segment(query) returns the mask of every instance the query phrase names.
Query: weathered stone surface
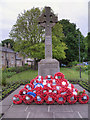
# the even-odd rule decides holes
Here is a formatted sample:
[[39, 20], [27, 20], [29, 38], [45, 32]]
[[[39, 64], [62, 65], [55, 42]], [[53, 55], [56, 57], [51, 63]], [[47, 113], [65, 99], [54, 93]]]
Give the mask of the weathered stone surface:
[[55, 59], [42, 59], [38, 64], [38, 75], [40, 75], [44, 77], [47, 75], [52, 75], [53, 77], [55, 73], [60, 71], [59, 64], [59, 62]]
[[44, 27], [45, 27], [45, 59], [41, 60], [38, 64], [38, 75], [40, 75], [44, 77], [47, 75], [52, 75], [52, 77], [55, 73], [60, 71], [59, 68], [59, 62], [57, 60], [53, 59], [52, 58], [52, 36], [51, 29], [55, 24], [58, 20], [57, 17], [58, 16], [56, 16], [51, 12], [51, 8], [49, 7], [45, 7], [45, 12], [40, 16], [38, 20], [39, 20], [39, 24]]

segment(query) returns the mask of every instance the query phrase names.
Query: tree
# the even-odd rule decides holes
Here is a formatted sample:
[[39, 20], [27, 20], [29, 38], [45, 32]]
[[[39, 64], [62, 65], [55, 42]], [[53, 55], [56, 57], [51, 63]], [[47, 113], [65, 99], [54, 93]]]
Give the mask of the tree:
[[85, 56], [84, 60], [86, 61], [90, 61], [89, 55], [90, 47], [89, 48], [90, 40], [90, 32], [88, 32], [87, 36], [85, 38]]
[[7, 47], [10, 42], [10, 46], [13, 50], [14, 43], [14, 40], [12, 39], [6, 39], [2, 41], [2, 45], [3, 47], [6, 43]]
[[[45, 29], [42, 27], [38, 25], [38, 18], [42, 13], [43, 10], [44, 13], [44, 9], [41, 11], [40, 12], [39, 8], [33, 8], [30, 10], [24, 11], [24, 13], [19, 14], [15, 25], [14, 24], [10, 33], [10, 39], [11, 37], [14, 41], [15, 42], [14, 47], [15, 51], [17, 51], [21, 53], [25, 58], [26, 54], [29, 58], [30, 57], [34, 58], [35, 62], [36, 63], [36, 59], [37, 61], [43, 58], [45, 58]], [[56, 24], [53, 29], [52, 40], [53, 40], [53, 57], [59, 59], [64, 59], [65, 57], [65, 53], [64, 51], [66, 48], [65, 44], [61, 42], [62, 38], [59, 38], [59, 33], [62, 36], [64, 36], [62, 29], [60, 24]], [[35, 63], [35, 66], [36, 68], [36, 64]], [[57, 53], [58, 55], [55, 54]], [[58, 32], [57, 30], [58, 28]]]
[[[37, 58], [39, 57], [37, 55], [36, 57], [33, 53], [32, 55], [31, 49], [32, 49], [31, 47], [36, 44], [41, 43], [45, 40], [44, 39], [42, 36], [44, 33], [44, 32], [40, 26], [38, 24], [38, 18], [41, 13], [39, 9], [40, 8], [33, 8], [30, 10], [24, 11], [24, 13], [19, 14], [15, 25], [13, 25], [12, 30], [10, 32], [10, 38], [12, 38], [15, 42], [14, 48], [16, 52], [17, 51], [20, 52], [25, 58], [26, 54], [28, 57], [32, 57], [31, 56], [36, 59]], [[35, 50], [34, 52], [36, 52]], [[40, 54], [39, 52], [38, 54]]]
[[56, 24], [55, 25], [52, 30], [52, 48], [53, 58], [55, 58], [60, 61], [66, 58], [65, 53], [65, 51], [67, 48], [66, 44], [63, 42], [64, 36], [62, 26], [62, 25], [58, 23]]
[[76, 24], [72, 23], [69, 22], [71, 21], [63, 19], [58, 22], [63, 26], [63, 32], [65, 36], [65, 39], [64, 37], [63, 42], [65, 42], [68, 48], [69, 49], [65, 50], [66, 54], [66, 58], [63, 62], [67, 64], [70, 62], [75, 61], [79, 61], [79, 34], [80, 36], [80, 46], [81, 50], [80, 48], [81, 56], [81, 61], [83, 61], [83, 57], [85, 57], [85, 41], [84, 37], [81, 33], [79, 29], [76, 29]]

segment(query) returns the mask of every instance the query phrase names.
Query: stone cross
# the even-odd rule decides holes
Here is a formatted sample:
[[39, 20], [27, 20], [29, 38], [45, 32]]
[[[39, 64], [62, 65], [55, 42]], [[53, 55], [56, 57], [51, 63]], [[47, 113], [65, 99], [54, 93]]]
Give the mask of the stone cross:
[[38, 23], [45, 28], [45, 59], [40, 60], [40, 62], [38, 62], [38, 75], [45, 77], [46, 75], [50, 75], [54, 76], [55, 73], [60, 71], [59, 64], [59, 63], [56, 59], [52, 59], [52, 34], [51, 30], [52, 28], [58, 20], [57, 21], [57, 16], [55, 16], [51, 10], [51, 8], [49, 7], [45, 7], [45, 12], [43, 12], [43, 13], [38, 19]]
[[45, 27], [45, 59], [50, 58], [52, 58], [52, 34], [51, 29], [55, 24], [58, 20], [57, 16], [56, 16], [51, 12], [51, 8], [49, 7], [45, 7], [45, 12], [40, 16], [38, 20], [40, 22], [38, 22], [41, 26]]

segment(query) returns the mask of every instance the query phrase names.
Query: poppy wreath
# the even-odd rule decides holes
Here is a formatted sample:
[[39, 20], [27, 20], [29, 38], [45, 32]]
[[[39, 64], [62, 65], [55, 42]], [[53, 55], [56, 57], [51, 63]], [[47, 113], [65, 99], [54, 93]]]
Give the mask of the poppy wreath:
[[55, 81], [56, 80], [57, 80], [61, 81], [59, 80], [64, 79], [64, 77], [63, 73], [59, 72], [57, 72], [54, 76]]
[[47, 85], [46, 83], [47, 88], [52, 88], [52, 83], [48, 81], [47, 80]]
[[43, 96], [46, 96], [48, 92], [48, 90], [49, 90], [47, 86], [44, 86], [44, 88], [42, 88]]
[[79, 103], [84, 104], [88, 103], [89, 99], [89, 97], [86, 93], [82, 93], [82, 95], [79, 95]]
[[58, 94], [58, 91], [54, 89], [52, 91], [54, 99], [55, 101]]
[[37, 79], [38, 83], [42, 83], [43, 79], [43, 76], [39, 76], [39, 75], [34, 79]]
[[56, 100], [58, 104], [64, 104], [66, 101], [66, 97], [63, 95], [59, 94], [58, 96], [57, 94]]
[[72, 90], [72, 92], [74, 87], [73, 84], [69, 83], [67, 87], [68, 88]]
[[52, 81], [53, 77], [51, 75], [47, 75], [46, 77], [45, 75], [45, 79], [49, 80], [47, 81]]
[[56, 86], [57, 84], [57, 82], [54, 78], [52, 81], [52, 87]]
[[79, 98], [80, 98], [82, 94], [86, 94], [85, 90], [81, 91], [78, 91], [77, 98], [79, 102]]
[[55, 100], [53, 93], [49, 93], [44, 97], [46, 98], [44, 98], [47, 104], [52, 104], [56, 101]]
[[57, 92], [60, 93], [58, 94], [65, 96], [66, 98], [67, 94], [66, 88], [61, 88], [61, 90]]
[[45, 78], [43, 81], [42, 79], [42, 84], [45, 86], [47, 84], [47, 80]]
[[17, 94], [18, 95], [14, 95], [12, 99], [14, 104], [21, 104], [23, 99], [21, 95]]
[[[36, 93], [43, 94], [42, 87], [40, 86], [41, 87], [37, 87], [33, 89], [33, 92], [35, 93], [38, 94]], [[34, 91], [35, 91], [36, 92], [34, 92]]]
[[69, 84], [67, 87], [67, 91], [68, 95], [72, 95], [70, 94], [72, 93], [74, 88], [73, 84]]
[[33, 85], [34, 85], [39, 82], [38, 81], [37, 79], [33, 79], [29, 82]]
[[74, 88], [73, 89], [73, 94], [78, 96], [78, 91], [79, 93], [78, 89]]
[[59, 94], [60, 89], [61, 90], [62, 89], [60, 85], [56, 85], [54, 88], [56, 89]]
[[38, 87], [42, 87], [43, 89], [44, 85], [41, 83], [36, 83], [34, 86], [34, 88]]
[[38, 104], [42, 104], [44, 102], [44, 98], [43, 95], [42, 95], [38, 93], [37, 93], [35, 97], [34, 98], [35, 103]]
[[22, 97], [24, 95], [27, 94], [28, 90], [24, 88], [20, 90], [19, 93]]
[[77, 96], [72, 94], [73, 95], [68, 96], [67, 99], [68, 103], [73, 104], [77, 102]]
[[57, 85], [56, 85], [52, 87], [53, 90], [52, 91], [54, 95], [60, 94], [59, 93], [61, 88], [57, 87]]
[[31, 84], [26, 84], [24, 88], [28, 90], [31, 90], [35, 87]]
[[34, 96], [30, 95], [27, 94], [23, 96], [23, 102], [26, 104], [31, 104], [33, 101], [33, 97]]
[[64, 88], [68, 86], [68, 83], [66, 79], [61, 79], [60, 84], [60, 86]]
[[72, 89], [66, 88], [67, 97], [68, 96], [69, 96], [73, 94]]
[[55, 97], [58, 93], [58, 89], [57, 91], [55, 87], [54, 86], [52, 92], [54, 95]]

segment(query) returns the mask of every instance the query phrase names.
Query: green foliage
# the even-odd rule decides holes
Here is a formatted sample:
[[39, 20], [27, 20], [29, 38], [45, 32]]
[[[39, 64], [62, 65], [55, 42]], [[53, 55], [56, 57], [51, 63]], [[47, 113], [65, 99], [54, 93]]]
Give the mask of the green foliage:
[[10, 43], [10, 47], [13, 49], [14, 44], [14, 40], [12, 39], [6, 39], [2, 41], [2, 45], [3, 47], [6, 43], [7, 47], [8, 47], [9, 42]]
[[72, 61], [74, 62], [70, 62], [68, 65], [68, 67], [72, 67], [77, 65], [78, 64], [80, 63], [76, 61]]
[[2, 72], [2, 75], [7, 78], [8, 78], [16, 74], [16, 72]]
[[[38, 18], [41, 13], [39, 9], [40, 8], [33, 8], [30, 10], [24, 11], [24, 13], [19, 14], [15, 25], [12, 28], [12, 29], [10, 33], [10, 37], [13, 39], [14, 39], [15, 43], [14, 47], [15, 51], [20, 51], [23, 56], [26, 56], [27, 55], [31, 57], [31, 55], [34, 59], [33, 55], [35, 55], [31, 53], [31, 49], [32, 49], [31, 47], [36, 44], [43, 41], [43, 39], [42, 34], [45, 32], [43, 32], [41, 27], [38, 24]], [[35, 50], [34, 52], [36, 52]]]
[[64, 42], [62, 42], [59, 40], [58, 40], [56, 36], [53, 36], [52, 39], [52, 48], [53, 58], [55, 58], [59, 60], [61, 60], [65, 58], [66, 58], [64, 50], [67, 49], [67, 48]]
[[[88, 70], [88, 65], [86, 66], [87, 65], [83, 66], [82, 64], [81, 69], [81, 71], [84, 71]], [[75, 66], [74, 68], [79, 71], [80, 70], [80, 66], [78, 65], [79, 66]]]
[[5, 86], [6, 86], [6, 76], [2, 75], [2, 85]]
[[58, 23], [56, 24], [55, 25], [52, 30], [52, 48], [53, 58], [55, 58], [59, 60], [65, 59], [66, 58], [65, 53], [65, 49], [66, 51], [67, 47], [65, 43], [63, 41], [64, 36], [62, 26], [62, 25]]
[[30, 49], [31, 51], [31, 57], [39, 59], [41, 59], [45, 58], [45, 44], [43, 43], [37, 43], [33, 45], [32, 45]]
[[63, 43], [64, 41], [67, 46], [68, 48], [69, 49], [65, 50], [66, 54], [66, 59], [63, 61], [67, 64], [70, 62], [75, 61], [79, 61], [79, 34], [80, 36], [80, 47], [81, 57], [81, 61], [83, 61], [83, 57], [85, 59], [87, 55], [87, 51], [84, 49], [86, 49], [85, 46], [87, 46], [87, 42], [84, 37], [79, 30], [80, 29], [76, 29], [76, 24], [72, 23], [69, 22], [71, 21], [63, 19], [58, 22], [63, 26], [63, 32], [65, 36], [64, 40], [63, 38]]
[[13, 72], [13, 74], [17, 73], [30, 69], [30, 67], [28, 66], [22, 66], [20, 67], [15, 67], [7, 68], [2, 72], [6, 71], [4, 72], [10, 72], [8, 73]]

